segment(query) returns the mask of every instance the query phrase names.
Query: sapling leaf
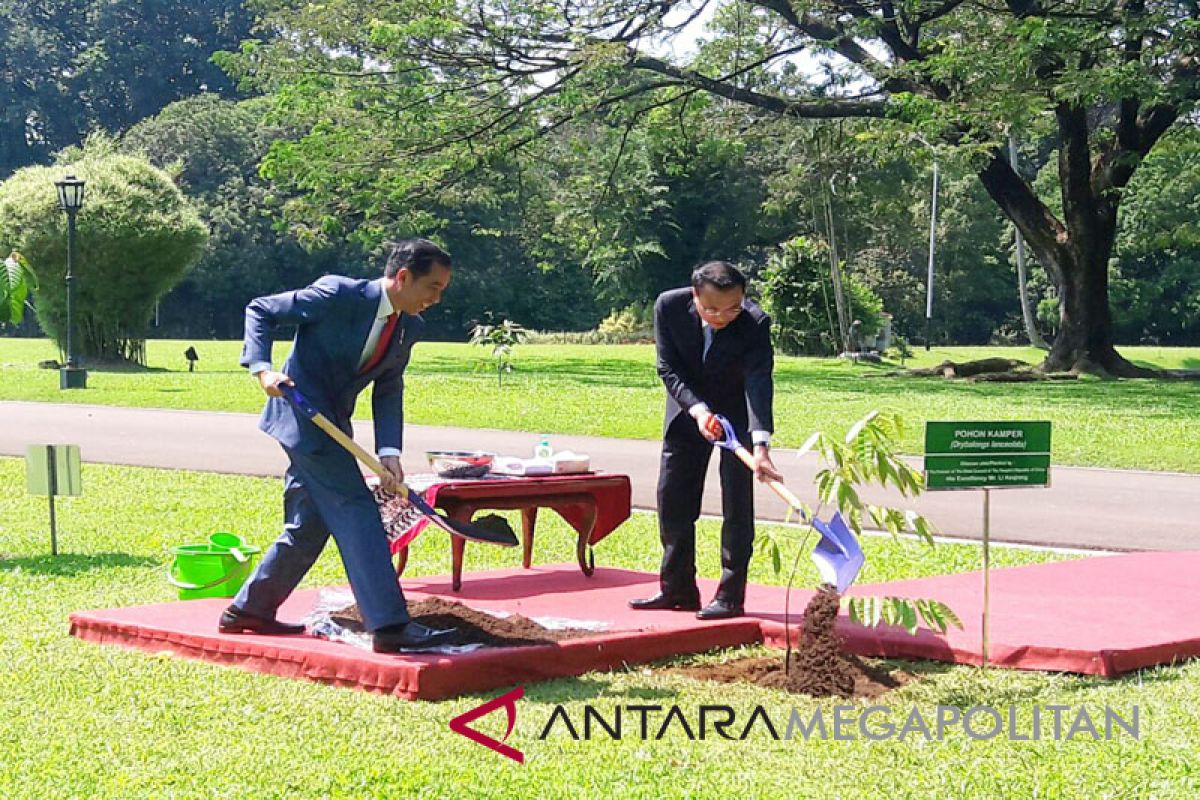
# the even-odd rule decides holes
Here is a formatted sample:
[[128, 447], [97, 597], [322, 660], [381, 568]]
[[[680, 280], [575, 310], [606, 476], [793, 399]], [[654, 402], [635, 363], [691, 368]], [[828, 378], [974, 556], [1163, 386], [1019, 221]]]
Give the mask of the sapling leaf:
[[813, 432], [797, 451], [796, 457], [800, 458], [810, 451], [819, 441], [822, 435], [820, 432]]
[[858, 436], [862, 429], [878, 416], [879, 411], [872, 411], [853, 425], [846, 434], [845, 440], [848, 444], [853, 442]]

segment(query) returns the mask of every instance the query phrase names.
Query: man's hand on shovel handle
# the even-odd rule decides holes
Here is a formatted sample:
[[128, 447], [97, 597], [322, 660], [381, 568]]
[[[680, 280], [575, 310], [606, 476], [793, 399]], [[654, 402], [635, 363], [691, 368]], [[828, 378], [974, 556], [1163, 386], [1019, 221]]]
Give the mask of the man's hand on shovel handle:
[[402, 467], [400, 458], [396, 456], [383, 456], [379, 459], [386, 471], [384, 474], [379, 475], [380, 487], [385, 491], [392, 494], [400, 493], [400, 487], [404, 480], [404, 471]]
[[281, 397], [280, 385], [294, 386], [292, 379], [283, 373], [271, 370], [265, 370], [257, 374], [260, 385], [263, 390], [268, 396], [275, 397]]
[[719, 421], [715, 415], [709, 412], [701, 412], [696, 418], [698, 428], [702, 436], [709, 442], [715, 442], [724, 438], [724, 431]]
[[769, 448], [763, 445], [756, 445], [754, 448], [754, 471], [757, 478], [763, 482], [777, 481], [782, 482], [783, 476], [774, 465], [770, 455]]

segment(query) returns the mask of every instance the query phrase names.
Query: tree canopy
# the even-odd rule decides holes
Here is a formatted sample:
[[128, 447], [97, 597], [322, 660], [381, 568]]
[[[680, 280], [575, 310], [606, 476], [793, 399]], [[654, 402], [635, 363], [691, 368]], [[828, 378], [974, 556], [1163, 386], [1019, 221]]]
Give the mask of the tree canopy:
[[0, 0], [0, 179], [22, 166], [48, 161], [60, 148], [79, 144], [86, 134], [98, 128], [116, 133], [178, 99], [202, 92], [233, 93], [233, 81], [210, 60], [213, 52], [235, 48], [250, 35], [253, 15], [241, 0], [40, 0]]
[[[245, 47], [233, 65], [240, 76], [275, 94], [281, 112], [314, 121], [303, 141], [275, 148], [266, 163], [269, 173], [303, 189], [316, 218], [354, 213], [368, 221], [403, 216], [413, 198], [442, 190], [586, 116], [626, 131], [657, 109], [678, 108], [701, 94], [741, 110], [747, 125], [766, 120], [862, 118], [896, 143], [914, 131], [968, 158], [991, 198], [1017, 226], [1058, 290], [1060, 328], [1044, 368], [1140, 375], [1114, 348], [1108, 273], [1123, 192], [1142, 161], [1168, 130], [1192, 113], [1199, 94], [1200, 8], [1193, 2], [1157, 0], [1085, 0], [1068, 4], [1043, 0], [878, 0], [737, 0], [698, 2], [635, 0], [510, 0], [484, 5], [458, 0], [409, 0], [370, 7], [346, 0], [317, 4], [267, 0], [267, 28], [280, 35]], [[1012, 130], [1054, 143], [1059, 178], [1060, 214], [1007, 161], [1005, 141]], [[713, 37], [682, 58], [666, 54], [666, 45], [713, 3]]]

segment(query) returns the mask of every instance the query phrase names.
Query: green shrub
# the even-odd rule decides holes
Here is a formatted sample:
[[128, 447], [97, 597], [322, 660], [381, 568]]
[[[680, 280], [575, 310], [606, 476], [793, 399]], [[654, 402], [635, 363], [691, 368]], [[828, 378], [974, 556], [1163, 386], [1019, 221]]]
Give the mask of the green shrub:
[[140, 158], [115, 154], [107, 141], [94, 140], [53, 167], [27, 167], [0, 184], [0, 241], [21, 251], [41, 280], [34, 302], [39, 324], [63, 348], [66, 330], [66, 288], [63, 280], [66, 258], [66, 215], [59, 209], [54, 182], [69, 172], [86, 181], [84, 206], [77, 218], [74, 281], [75, 348], [78, 355], [93, 361], [143, 361], [141, 341], [157, 300], [170, 290], [201, 255], [207, 235], [205, 226], [166, 172]]
[[[775, 345], [781, 352], [791, 355], [826, 355], [839, 352], [841, 347], [838, 341], [836, 304], [829, 274], [829, 257], [826, 245], [800, 236], [783, 244], [769, 260], [760, 280], [764, 309], [772, 316]], [[862, 321], [862, 331], [866, 336], [877, 332], [881, 323], [882, 301], [867, 286], [843, 270], [843, 283], [850, 302], [850, 319]]]
[[588, 331], [529, 331], [528, 342], [540, 344], [631, 344], [652, 343], [654, 339], [653, 324], [653, 303], [634, 304], [612, 312], [600, 322], [596, 329]]
[[631, 343], [653, 341], [653, 304], [635, 304], [609, 314], [597, 327], [597, 333], [608, 343]]

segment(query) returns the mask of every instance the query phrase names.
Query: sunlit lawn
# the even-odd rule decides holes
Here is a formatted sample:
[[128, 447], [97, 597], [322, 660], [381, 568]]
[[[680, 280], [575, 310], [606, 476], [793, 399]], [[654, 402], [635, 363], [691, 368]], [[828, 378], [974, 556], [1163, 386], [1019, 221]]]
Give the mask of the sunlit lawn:
[[[776, 421], [778, 445], [797, 447], [812, 430], [841, 431], [870, 410], [887, 407], [902, 412], [912, 424], [904, 444], [908, 452], [920, 453], [922, 424], [929, 419], [1048, 419], [1054, 423], [1053, 459], [1060, 464], [1200, 472], [1200, 450], [1192, 433], [1200, 422], [1200, 382], [1166, 382], [1145, 380], [1052, 382], [1017, 384], [973, 384], [932, 379], [881, 377], [889, 367], [858, 366], [836, 359], [777, 359]], [[516, 371], [506, 376], [501, 389], [483, 350], [466, 344], [430, 343], [417, 345], [407, 379], [407, 420], [423, 424], [652, 439], [659, 435], [664, 392], [654, 370], [654, 354], [651, 346], [521, 345], [515, 352]], [[36, 361], [58, 355], [49, 341], [0, 339], [0, 399], [250, 412], [261, 409], [262, 393], [238, 366], [239, 342], [197, 342], [198, 372], [188, 373], [183, 351], [190, 342], [156, 340], [148, 341], [148, 371], [94, 371], [86, 391], [60, 392], [55, 371], [36, 369]], [[1037, 351], [1025, 348], [936, 348], [928, 353], [918, 349], [909, 366], [999, 354], [1037, 362]], [[1123, 351], [1134, 360], [1162, 367], [1200, 367], [1200, 348], [1127, 348]], [[370, 416], [370, 404], [359, 402], [359, 417]], [[275, 360], [281, 363], [288, 345], [278, 344]]]
[[[916, 667], [925, 678], [875, 702], [902, 716], [915, 706], [932, 719], [939, 705], [1014, 707], [1027, 724], [1034, 705], [1084, 705], [1095, 714], [1108, 704], [1127, 716], [1138, 706], [1142, 738], [978, 742], [952, 730], [944, 741], [774, 740], [758, 733], [747, 740], [690, 740], [676, 727], [663, 738], [576, 741], [561, 733], [538, 739], [556, 705], [563, 704], [576, 721], [590, 704], [610, 719], [618, 705], [676, 704], [694, 718], [700, 705], [730, 705], [744, 721], [758, 704], [783, 720], [794, 706], [806, 718], [819, 708], [828, 718], [843, 701], [819, 701], [746, 686], [733, 687], [650, 673], [638, 667], [527, 686], [509, 743], [526, 753], [523, 767], [450, 732], [448, 720], [500, 692], [437, 703], [418, 703], [217, 665], [81, 642], [66, 635], [71, 611], [171, 600], [165, 575], [172, 545], [203, 540], [213, 530], [230, 529], [261, 545], [273, 538], [280, 515], [280, 485], [273, 480], [87, 464], [83, 496], [59, 502], [61, 556], [49, 558], [46, 504], [18, 490], [0, 494], [0, 792], [4, 798], [218, 797], [223, 798], [580, 798], [799, 798], [996, 798], [1195, 797], [1200, 789], [1195, 753], [1200, 749], [1200, 662], [1152, 670], [1115, 681], [929, 664]], [[974, 569], [980, 553], [970, 545], [923, 546], [869, 538], [867, 582]], [[652, 515], [637, 515], [597, 547], [599, 564], [653, 571], [660, 550]], [[409, 575], [445, 573], [449, 558], [446, 539], [428, 532], [414, 546]], [[572, 560], [572, 538], [561, 522], [546, 517], [535, 551], [538, 564]], [[718, 573], [718, 530], [706, 521], [698, 547], [701, 573], [710, 578]], [[515, 565], [513, 551], [468, 547], [468, 569]], [[344, 583], [341, 567], [331, 546], [304, 585]], [[997, 566], [1046, 560], [1048, 553], [996, 548]], [[22, 461], [0, 458], [0, 487], [23, 486]], [[492, 736], [503, 735], [504, 714], [491, 714], [477, 725]], [[767, 560], [758, 558], [752, 580], [774, 582]], [[801, 582], [811, 586], [816, 574], [805, 561]]]

